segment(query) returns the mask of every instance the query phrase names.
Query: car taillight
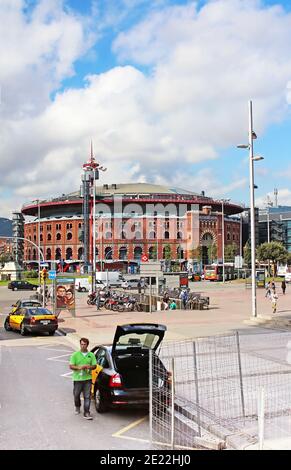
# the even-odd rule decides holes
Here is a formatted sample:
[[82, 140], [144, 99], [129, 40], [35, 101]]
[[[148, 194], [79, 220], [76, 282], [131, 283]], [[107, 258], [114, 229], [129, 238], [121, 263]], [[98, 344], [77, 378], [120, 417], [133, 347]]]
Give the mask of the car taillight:
[[115, 388], [122, 387], [122, 383], [120, 374], [114, 374], [114, 375], [110, 377], [109, 383], [109, 387]]
[[30, 322], [32, 324], [36, 322], [36, 321], [35, 317], [31, 317]]

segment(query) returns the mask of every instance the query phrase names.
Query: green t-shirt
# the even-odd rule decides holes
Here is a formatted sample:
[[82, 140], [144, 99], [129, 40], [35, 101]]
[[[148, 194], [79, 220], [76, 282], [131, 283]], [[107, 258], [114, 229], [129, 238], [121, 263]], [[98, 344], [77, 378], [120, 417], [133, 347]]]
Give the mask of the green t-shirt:
[[[87, 352], [85, 356], [81, 351], [78, 351], [73, 353], [70, 359], [70, 365], [78, 366], [83, 365], [90, 365], [92, 366], [97, 364], [95, 355], [91, 352]], [[73, 373], [72, 377], [73, 381], [82, 381], [91, 380], [92, 378], [92, 372], [93, 371], [84, 369], [82, 370], [74, 370]]]

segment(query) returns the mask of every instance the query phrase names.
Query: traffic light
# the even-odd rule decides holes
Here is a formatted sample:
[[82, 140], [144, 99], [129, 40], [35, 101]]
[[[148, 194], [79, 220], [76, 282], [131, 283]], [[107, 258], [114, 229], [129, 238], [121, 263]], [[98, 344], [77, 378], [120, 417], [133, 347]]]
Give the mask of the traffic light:
[[41, 270], [41, 280], [43, 284], [47, 278], [48, 274], [46, 268], [43, 268], [42, 272]]

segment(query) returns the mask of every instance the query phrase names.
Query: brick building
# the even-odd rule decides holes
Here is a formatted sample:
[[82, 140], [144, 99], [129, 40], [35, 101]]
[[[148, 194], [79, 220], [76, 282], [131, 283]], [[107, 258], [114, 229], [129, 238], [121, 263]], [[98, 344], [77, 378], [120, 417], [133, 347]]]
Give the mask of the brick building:
[[[134, 184], [115, 184], [96, 187], [96, 262], [108, 260], [138, 262], [143, 254], [147, 254], [150, 259], [170, 259], [182, 262], [195, 257], [195, 249], [201, 245], [204, 264], [209, 262], [209, 247], [215, 246], [218, 260], [222, 258], [222, 202], [190, 191], [143, 183]], [[23, 206], [22, 211], [23, 215], [34, 219], [25, 222], [25, 237], [40, 246], [46, 260], [67, 260], [82, 261], [84, 250], [82, 239], [83, 230], [82, 199], [78, 191], [57, 198], [32, 202]], [[236, 245], [238, 254], [240, 243], [240, 218], [235, 216], [245, 209], [240, 205], [224, 201], [224, 230], [225, 246], [232, 244]], [[38, 260], [37, 249], [25, 242], [23, 259], [27, 262]], [[90, 223], [90, 240], [92, 241], [92, 222]], [[90, 259], [92, 260], [92, 243], [90, 243]], [[92, 221], [92, 205], [90, 219]]]

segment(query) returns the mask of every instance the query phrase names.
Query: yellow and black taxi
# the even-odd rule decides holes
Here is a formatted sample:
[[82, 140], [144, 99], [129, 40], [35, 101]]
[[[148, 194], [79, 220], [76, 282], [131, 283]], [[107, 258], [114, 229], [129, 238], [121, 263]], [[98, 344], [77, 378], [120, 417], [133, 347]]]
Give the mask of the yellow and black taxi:
[[[92, 393], [94, 397], [95, 405], [97, 412], [102, 413], [106, 412], [110, 408], [122, 408], [130, 406], [136, 406], [149, 407], [149, 350], [157, 351], [166, 331], [166, 326], [157, 324], [141, 323], [143, 324], [130, 324], [117, 326], [115, 335], [112, 346], [96, 346], [90, 351], [95, 354], [97, 363], [96, 369], [92, 371]], [[159, 391], [165, 398], [165, 402], [164, 406], [167, 407], [167, 400], [171, 377], [160, 359], [155, 354], [156, 362], [157, 360], [155, 369], [159, 371]]]
[[7, 332], [12, 330], [19, 331], [22, 336], [34, 332], [41, 333], [46, 332], [50, 335], [54, 334], [58, 327], [58, 320], [56, 316], [49, 310], [38, 305], [36, 306], [27, 306], [25, 307], [21, 306], [13, 310], [6, 318], [4, 323], [4, 327]]

